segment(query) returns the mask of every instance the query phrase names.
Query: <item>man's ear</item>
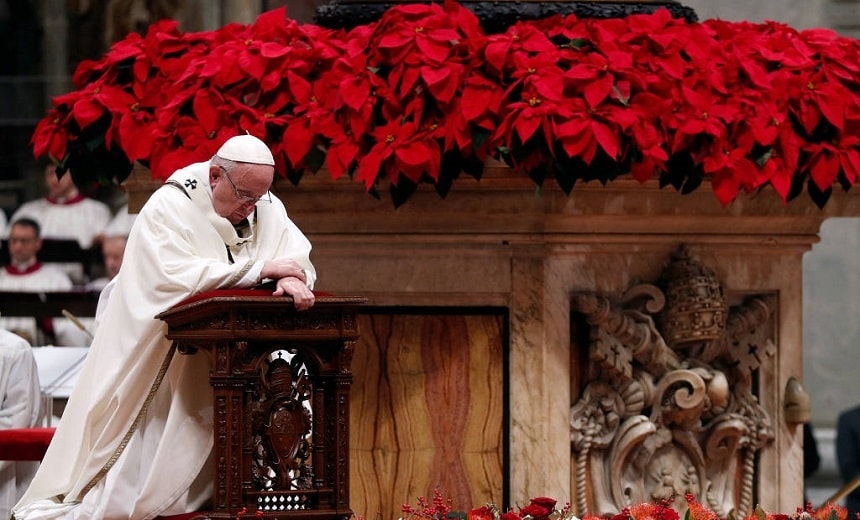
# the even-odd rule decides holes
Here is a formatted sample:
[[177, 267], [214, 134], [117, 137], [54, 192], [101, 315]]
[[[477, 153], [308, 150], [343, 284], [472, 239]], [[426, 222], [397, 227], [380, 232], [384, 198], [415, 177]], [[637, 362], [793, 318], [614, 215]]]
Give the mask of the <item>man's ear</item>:
[[221, 178], [223, 174], [220, 167], [210, 162], [209, 171], [209, 179], [210, 187], [214, 189], [218, 182]]

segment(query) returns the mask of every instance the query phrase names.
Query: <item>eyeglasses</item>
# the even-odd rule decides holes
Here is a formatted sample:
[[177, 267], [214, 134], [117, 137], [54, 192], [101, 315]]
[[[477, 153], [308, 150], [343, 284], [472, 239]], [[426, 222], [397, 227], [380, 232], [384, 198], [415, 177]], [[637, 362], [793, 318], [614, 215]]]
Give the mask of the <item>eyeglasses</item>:
[[271, 193], [267, 190], [265, 194], [258, 198], [247, 195], [242, 195], [238, 190], [235, 184], [230, 177], [227, 170], [223, 165], [219, 165], [219, 167], [232, 187], [237, 200], [241, 201], [242, 204], [247, 204], [251, 203], [255, 204], [260, 203], [271, 203]]

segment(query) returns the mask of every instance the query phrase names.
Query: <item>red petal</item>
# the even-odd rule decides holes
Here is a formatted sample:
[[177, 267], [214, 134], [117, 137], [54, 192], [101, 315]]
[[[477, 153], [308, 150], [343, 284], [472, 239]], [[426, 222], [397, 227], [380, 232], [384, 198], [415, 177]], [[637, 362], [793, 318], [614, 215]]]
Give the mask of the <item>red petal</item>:
[[728, 205], [737, 195], [740, 186], [737, 180], [732, 177], [731, 173], [727, 168], [715, 174], [712, 181], [712, 188], [717, 198], [724, 207]]
[[834, 155], [828, 152], [820, 152], [812, 159], [810, 167], [810, 176], [818, 188], [822, 191], [829, 189], [835, 180], [839, 172], [840, 166], [838, 158]]
[[511, 40], [507, 37], [499, 37], [498, 39], [489, 43], [484, 52], [487, 62], [494, 67], [497, 71], [502, 72], [506, 63], [509, 50], [511, 46]]
[[306, 80], [292, 71], [288, 71], [286, 75], [287, 77], [289, 89], [292, 94], [298, 103], [307, 103], [311, 99], [312, 91], [310, 83]]
[[292, 165], [296, 167], [302, 162], [310, 149], [313, 141], [313, 136], [303, 118], [288, 125], [284, 132], [283, 140], [290, 144], [286, 148], [286, 153]]
[[97, 103], [92, 99], [82, 99], [75, 104], [73, 110], [73, 115], [80, 128], [85, 128], [99, 119], [104, 112], [104, 108], [101, 104]]
[[612, 90], [614, 81], [614, 77], [608, 74], [605, 74], [600, 78], [587, 84], [584, 90], [584, 95], [590, 107], [594, 108], [608, 96]]
[[441, 43], [435, 40], [428, 38], [419, 36], [415, 40], [418, 48], [428, 57], [438, 63], [442, 63], [447, 59], [452, 47], [450, 43], [445, 42]]
[[356, 180], [364, 182], [365, 188], [368, 192], [375, 183], [380, 172], [382, 162], [386, 156], [383, 156], [385, 145], [378, 144], [366, 155], [359, 162], [355, 176]]
[[358, 110], [363, 104], [367, 102], [370, 92], [370, 86], [369, 82], [359, 77], [347, 77], [340, 84], [340, 93], [345, 103], [354, 110]]
[[514, 126], [519, 136], [522, 143], [526, 143], [532, 136], [539, 127], [541, 122], [541, 118], [529, 115], [523, 112], [516, 119]]
[[605, 152], [614, 160], [618, 158], [619, 150], [619, 138], [617, 134], [611, 130], [608, 126], [596, 121], [594, 121], [591, 126], [596, 139]]

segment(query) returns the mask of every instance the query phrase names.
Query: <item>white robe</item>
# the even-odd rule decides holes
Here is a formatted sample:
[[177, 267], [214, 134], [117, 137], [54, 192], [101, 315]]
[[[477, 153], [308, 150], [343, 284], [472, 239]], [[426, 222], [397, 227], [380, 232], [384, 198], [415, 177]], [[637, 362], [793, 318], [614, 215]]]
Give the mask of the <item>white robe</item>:
[[[73, 290], [73, 282], [66, 273], [48, 264], [41, 265], [38, 269], [25, 274], [12, 274], [4, 268], [0, 268], [0, 291], [29, 292], [39, 293], [44, 292], [61, 292]], [[17, 331], [29, 337], [32, 344], [40, 346], [46, 344], [46, 340], [38, 328], [34, 317], [0, 317], [0, 328], [11, 331]], [[81, 338], [82, 332], [73, 324], [65, 318], [55, 318], [53, 324], [55, 337], [53, 343], [60, 345], [85, 346], [89, 344], [89, 340]]]
[[[30, 345], [22, 338], [10, 332], [0, 329], [0, 429], [38, 427], [41, 413], [41, 398], [39, 377], [37, 367]], [[9, 518], [12, 507], [24, 493], [38, 467], [38, 461], [0, 461], [0, 518]]]
[[[289, 219], [281, 201], [273, 197], [271, 204], [261, 203], [252, 217], [252, 235], [242, 240], [230, 223], [213, 211], [207, 163], [197, 163], [174, 173], [169, 180], [185, 187], [188, 194], [170, 184], [159, 188], [140, 211], [129, 237], [124, 260], [102, 314], [89, 353], [54, 437], [33, 483], [14, 510], [17, 520], [54, 518], [100, 520], [142, 520], [199, 509], [213, 492], [210, 458], [213, 442], [212, 391], [208, 381], [209, 366], [204, 355], [175, 355], [146, 411], [140, 412], [165, 360], [170, 358], [171, 344], [165, 337], [166, 325], [153, 317], [195, 294], [217, 288], [250, 287], [258, 282], [264, 259], [291, 257], [304, 267], [310, 288], [317, 277], [309, 258], [311, 243]], [[229, 261], [228, 247], [235, 262]]]
[[129, 207], [127, 202], [117, 210], [109, 223], [108, 223], [103, 232], [104, 236], [109, 237], [119, 236], [126, 237], [128, 236], [135, 220], [136, 214], [129, 213]]
[[45, 238], [73, 239], [78, 241], [82, 248], [88, 248], [92, 246], [94, 238], [101, 234], [112, 218], [110, 208], [107, 204], [94, 199], [84, 198], [72, 203], [59, 203], [51, 202], [46, 197], [22, 203], [9, 220], [10, 224], [21, 217], [27, 217], [39, 222], [41, 229], [41, 236]]
[[[98, 200], [87, 198], [74, 199], [69, 203], [58, 203], [50, 201], [46, 198], [41, 198], [24, 203], [15, 212], [10, 220], [10, 224], [21, 217], [28, 217], [40, 223], [42, 237], [48, 239], [72, 239], [77, 241], [82, 249], [92, 248], [94, 238], [101, 234], [112, 218], [111, 212], [108, 205]], [[75, 283], [82, 284], [86, 282], [84, 267], [80, 263], [68, 262], [56, 262], [52, 264], [67, 273]], [[9, 232], [7, 225], [6, 236]]]

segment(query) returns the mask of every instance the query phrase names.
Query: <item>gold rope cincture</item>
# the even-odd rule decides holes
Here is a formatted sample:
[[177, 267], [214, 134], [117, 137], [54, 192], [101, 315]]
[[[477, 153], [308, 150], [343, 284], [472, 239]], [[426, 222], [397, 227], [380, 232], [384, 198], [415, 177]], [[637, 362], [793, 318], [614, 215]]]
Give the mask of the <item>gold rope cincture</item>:
[[116, 462], [126, 447], [132, 436], [139, 426], [166, 373], [176, 349], [175, 344], [171, 342], [171, 346], [156, 377], [144, 402], [135, 419], [119, 445], [112, 455], [101, 469], [82, 490], [78, 497], [77, 501], [81, 502], [83, 498], [106, 474]]

